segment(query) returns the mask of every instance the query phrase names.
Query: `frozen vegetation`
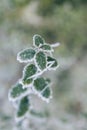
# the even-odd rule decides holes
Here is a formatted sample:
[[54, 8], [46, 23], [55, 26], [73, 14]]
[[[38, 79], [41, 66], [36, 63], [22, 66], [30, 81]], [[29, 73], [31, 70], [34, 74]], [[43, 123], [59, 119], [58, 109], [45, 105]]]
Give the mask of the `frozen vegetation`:
[[[87, 1], [85, 0], [60, 0], [37, 0], [39, 1], [31, 0], [0, 0], [0, 130], [28, 130], [29, 128], [32, 130], [87, 130]], [[42, 67], [38, 67], [37, 59], [36, 61], [35, 58], [37, 55], [37, 47], [32, 42], [32, 38], [34, 34], [39, 34], [46, 39], [46, 45], [50, 45], [51, 53], [43, 51], [46, 54], [50, 54], [52, 53], [60, 66], [56, 71], [49, 71], [50, 69], [44, 72], [42, 76], [42, 73], [37, 74], [38, 71], [39, 73]], [[52, 91], [52, 97], [49, 103], [44, 102], [49, 100], [44, 97], [45, 101], [41, 100], [43, 95], [38, 94], [35, 88], [36, 94], [31, 94], [30, 91], [26, 91], [28, 87], [24, 79], [26, 70], [29, 64], [33, 64], [37, 62], [36, 67], [34, 65], [33, 67], [38, 69], [32, 78], [36, 78], [34, 76], [38, 76], [37, 78], [42, 77], [46, 79], [49, 78], [51, 81], [50, 87]], [[16, 104], [16, 99], [21, 99], [23, 95], [30, 94], [31, 95], [29, 101], [32, 115], [32, 117], [29, 111], [29, 117], [26, 117], [23, 123], [15, 122], [15, 118], [14, 118], [17, 113], [18, 107], [17, 109], [18, 104]], [[20, 89], [17, 90], [21, 93], [22, 89], [24, 94], [15, 98], [10, 98], [11, 102], [9, 102], [8, 97], [9, 90], [11, 90], [13, 85], [15, 88], [16, 83], [20, 83]], [[26, 50], [25, 48], [31, 49], [32, 55], [30, 59], [24, 60], [23, 56], [21, 60], [20, 53]], [[53, 50], [54, 49], [53, 44], [57, 42], [58, 41], [62, 44], [57, 48], [56, 46], [54, 53]], [[18, 53], [18, 61], [16, 61], [16, 56]], [[14, 102], [14, 107], [12, 106], [12, 102]], [[24, 84], [24, 89], [21, 88]], [[42, 52], [43, 46], [41, 51], [38, 55]], [[46, 85], [48, 82], [46, 80]], [[21, 63], [17, 62], [20, 61]]]

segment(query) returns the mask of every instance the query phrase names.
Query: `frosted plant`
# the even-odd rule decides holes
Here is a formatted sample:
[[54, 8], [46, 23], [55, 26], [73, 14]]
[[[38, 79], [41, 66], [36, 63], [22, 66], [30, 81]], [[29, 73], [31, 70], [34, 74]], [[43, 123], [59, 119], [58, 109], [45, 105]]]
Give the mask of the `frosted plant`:
[[16, 121], [21, 121], [25, 118], [26, 118], [28, 114], [33, 112], [31, 107], [30, 100], [30, 95], [33, 94], [34, 94], [40, 97], [40, 98], [48, 103], [50, 99], [52, 96], [52, 92], [50, 87], [51, 83], [50, 79], [42, 77], [41, 75], [45, 72], [49, 70], [56, 70], [58, 66], [58, 64], [56, 60], [53, 56], [54, 49], [52, 48], [59, 46], [59, 43], [51, 44], [52, 45], [45, 43], [45, 40], [39, 35], [34, 35], [33, 40], [33, 46], [32, 48], [28, 48], [23, 50], [19, 52], [17, 56], [17, 60], [21, 63], [26, 63], [28, 64], [24, 67], [23, 72], [22, 78], [10, 89], [9, 94], [9, 99], [13, 104], [13, 105], [16, 109]]

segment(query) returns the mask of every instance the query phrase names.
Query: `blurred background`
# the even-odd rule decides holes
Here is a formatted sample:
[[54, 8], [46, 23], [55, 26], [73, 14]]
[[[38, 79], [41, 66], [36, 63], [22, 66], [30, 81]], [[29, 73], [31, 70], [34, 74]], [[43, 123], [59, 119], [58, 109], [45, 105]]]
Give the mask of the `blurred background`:
[[[54, 56], [58, 59], [59, 67], [56, 72], [50, 72], [46, 75], [51, 78], [52, 82], [53, 97], [48, 105], [40, 99], [36, 97], [37, 96], [32, 97], [32, 103], [36, 110], [38, 109], [45, 112], [46, 119], [40, 119], [40, 122], [36, 117], [29, 121], [29, 128], [33, 130], [87, 130], [87, 0], [0, 0], [0, 130], [20, 130], [15, 127], [15, 123], [14, 118], [15, 111], [12, 105], [8, 100], [8, 92], [12, 85], [16, 83], [19, 78], [21, 78], [24, 65], [19, 63], [16, 59], [17, 53], [21, 50], [28, 47], [32, 46], [32, 38], [34, 34], [38, 34], [45, 38], [46, 42], [52, 44], [56, 42], [60, 42], [62, 44], [57, 48], [55, 49]], [[27, 130], [26, 128], [22, 130]]]

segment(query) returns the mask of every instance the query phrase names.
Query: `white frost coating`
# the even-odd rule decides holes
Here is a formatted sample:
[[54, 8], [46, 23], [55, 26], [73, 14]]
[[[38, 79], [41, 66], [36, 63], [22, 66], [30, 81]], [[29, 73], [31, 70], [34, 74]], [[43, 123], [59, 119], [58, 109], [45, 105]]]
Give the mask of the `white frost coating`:
[[50, 98], [47, 98], [41, 95], [41, 93], [38, 95], [41, 99], [47, 103], [51, 102], [50, 101], [51, 98], [52, 100], [52, 91], [50, 89], [50, 93], [51, 93], [49, 97]]
[[[51, 63], [48, 67], [47, 65], [47, 70], [55, 70], [59, 67], [59, 63], [56, 67], [50, 67], [56, 62], [54, 61], [50, 61], [46, 64], [49, 65], [47, 64]], [[52, 58], [53, 58], [53, 57], [52, 56]]]
[[31, 94], [32, 92], [31, 87], [32, 89], [32, 82], [31, 84], [27, 85], [29, 84], [23, 85], [23, 90], [25, 88], [29, 88]]
[[34, 56], [32, 59], [22, 60], [20, 56], [20, 54], [24, 51], [28, 49], [31, 49], [36, 50], [34, 49], [31, 47], [32, 48], [28, 48], [24, 49], [17, 54], [17, 60], [21, 63], [25, 63], [32, 62], [34, 60]]
[[17, 60], [21, 63], [26, 63], [34, 61], [33, 60], [33, 57], [30, 61], [29, 59], [27, 60], [20, 60], [22, 59], [18, 56], [17, 55]]
[[50, 65], [46, 68], [50, 71], [50, 70], [54, 70], [54, 71], [59, 67], [59, 63], [56, 67], [52, 68], [54, 67], [51, 67], [54, 63]]
[[28, 78], [29, 79], [34, 78], [35, 79], [41, 75], [46, 71], [47, 71], [47, 68], [42, 71], [37, 72], [36, 74]]
[[39, 96], [41, 99], [47, 103], [51, 102], [50, 101], [51, 98], [52, 100], [52, 96], [51, 96], [48, 98], [43, 97], [41, 94]]
[[[31, 93], [31, 89], [33, 81], [29, 84], [26, 84], [26, 85], [21, 81], [24, 79], [20, 79], [19, 82], [19, 83], [23, 85], [23, 90], [25, 88], [29, 88], [30, 90]], [[28, 77], [28, 79], [29, 79], [29, 78]]]
[[58, 43], [51, 44], [51, 47], [56, 47], [60, 46], [60, 45], [59, 41]]
[[44, 50], [41, 48], [39, 48], [39, 51], [41, 51], [46, 54], [49, 53], [53, 53], [55, 51], [53, 49], [49, 50]]

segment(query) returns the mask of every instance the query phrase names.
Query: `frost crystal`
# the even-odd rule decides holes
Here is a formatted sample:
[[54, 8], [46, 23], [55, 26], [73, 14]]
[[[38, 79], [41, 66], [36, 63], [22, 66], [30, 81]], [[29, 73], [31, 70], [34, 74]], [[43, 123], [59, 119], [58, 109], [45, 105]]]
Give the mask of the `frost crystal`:
[[30, 107], [31, 107], [29, 98], [30, 94], [35, 94], [41, 98], [42, 100], [47, 102], [47, 104], [52, 96], [52, 92], [50, 87], [51, 83], [50, 79], [49, 78], [45, 79], [44, 77], [40, 77], [43, 73], [49, 70], [56, 70], [58, 66], [57, 60], [52, 56], [52, 54], [54, 51], [54, 47], [60, 46], [59, 45], [59, 43], [53, 44], [50, 45], [50, 44], [45, 43], [45, 41], [41, 36], [36, 34], [36, 35], [33, 36], [33, 46], [35, 47], [31, 48], [25, 49], [18, 53], [17, 58], [18, 61], [22, 63], [26, 63], [28, 64], [24, 67], [23, 72], [22, 78], [10, 89], [9, 94], [9, 100], [13, 102], [13, 106], [17, 109], [16, 117], [16, 121], [18, 122], [23, 120], [29, 113]]

